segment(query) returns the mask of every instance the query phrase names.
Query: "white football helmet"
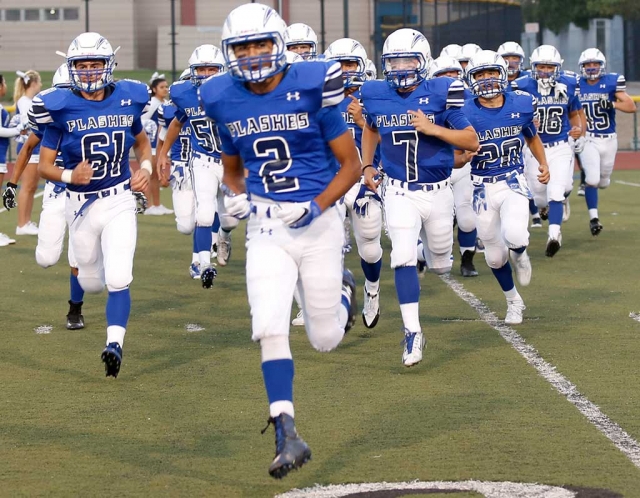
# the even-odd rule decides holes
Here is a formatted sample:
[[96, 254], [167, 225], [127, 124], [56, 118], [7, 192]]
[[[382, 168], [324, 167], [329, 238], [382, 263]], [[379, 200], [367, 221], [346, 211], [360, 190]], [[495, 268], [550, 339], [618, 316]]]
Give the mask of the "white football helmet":
[[180, 74], [179, 81], [188, 80], [189, 80], [191, 76], [191, 72], [190, 68], [187, 68]]
[[333, 60], [338, 61], [353, 62], [357, 63], [357, 69], [353, 71], [342, 71], [343, 78], [345, 85], [345, 89], [362, 85], [366, 79], [366, 63], [368, 59], [366, 51], [362, 45], [356, 40], [349, 38], [343, 38], [337, 40], [330, 44], [324, 54], [326, 60]]
[[309, 60], [315, 58], [317, 54], [318, 37], [312, 28], [306, 24], [302, 23], [294, 23], [287, 27], [284, 34], [284, 38], [287, 49], [291, 50], [291, 48], [297, 45], [310, 45], [310, 52], [296, 52], [304, 58], [302, 59]]
[[54, 87], [59, 88], [67, 88], [71, 87], [71, 83], [70, 78], [69, 71], [67, 63], [62, 63], [56, 71], [53, 77], [52, 83]]
[[218, 68], [218, 74], [225, 72], [225, 60], [221, 50], [213, 45], [206, 44], [200, 46], [195, 49], [189, 59], [190, 79], [194, 85], [198, 86], [210, 76], [199, 76], [197, 70], [198, 68], [205, 67], [214, 67]]
[[431, 61], [430, 45], [424, 35], [418, 31], [410, 28], [401, 28], [390, 34], [384, 44], [382, 54], [383, 73], [388, 83], [395, 88], [407, 88], [415, 85], [426, 78], [429, 65]]
[[[87, 32], [80, 35], [73, 40], [66, 54], [67, 66], [69, 71], [71, 86], [76, 89], [86, 92], [95, 92], [105, 87], [113, 82], [113, 71], [116, 65], [115, 60], [115, 53], [108, 40], [97, 33], [93, 32]], [[92, 70], [75, 70], [75, 64], [80, 61], [104, 61], [104, 68]]]
[[[508, 65], [501, 55], [493, 51], [487, 50], [481, 50], [474, 55], [470, 60], [466, 68], [466, 78], [470, 89], [475, 95], [489, 99], [496, 97], [506, 90], [508, 83]], [[476, 76], [479, 72], [486, 70], [496, 70], [500, 73], [498, 78], [489, 78], [477, 79]]]
[[[243, 4], [228, 15], [222, 30], [222, 48], [229, 72], [235, 78], [247, 82], [261, 82], [283, 70], [287, 65], [284, 35], [287, 25], [273, 8], [257, 3]], [[273, 46], [271, 54], [245, 57], [239, 60], [235, 54], [234, 45], [259, 40], [272, 40]]]
[[465, 63], [469, 61], [474, 55], [482, 50], [480, 46], [472, 43], [468, 43], [461, 47], [461, 53], [457, 60], [461, 63]]
[[520, 71], [524, 70], [524, 61], [525, 55], [524, 51], [520, 45], [515, 42], [509, 41], [504, 43], [498, 48], [497, 53], [504, 58], [506, 56], [510, 56], [519, 57], [519, 62], [512, 61], [508, 62], [509, 68], [507, 73], [511, 76], [518, 75]]
[[287, 50], [285, 53], [286, 59], [289, 64], [300, 62], [304, 61], [304, 58], [299, 54], [298, 53]]
[[[534, 50], [530, 58], [532, 77], [537, 80], [543, 85], [548, 87], [553, 86], [560, 73], [563, 61], [557, 49], [550, 45], [542, 45]], [[550, 72], [542, 72], [537, 69], [536, 65], [550, 65], [555, 67], [554, 71]]]
[[428, 76], [429, 80], [435, 77], [442, 76], [446, 73], [453, 72], [457, 72], [456, 78], [462, 80], [463, 78], [463, 70], [457, 59], [449, 56], [442, 56], [441, 56], [432, 61], [431, 65], [429, 67]]
[[440, 57], [445, 56], [455, 58], [457, 61], [462, 55], [462, 46], [455, 44], [449, 44], [442, 49], [440, 53]]
[[[603, 76], [606, 72], [606, 59], [603, 53], [596, 48], [591, 48], [582, 52], [579, 58], [579, 64], [581, 75], [588, 80], [596, 80]], [[586, 68], [583, 66], [587, 63], [592, 63], [594, 62], [600, 64], [599, 68]]]
[[367, 60], [365, 64], [365, 71], [366, 79], [369, 80], [376, 80], [377, 78], [377, 69], [375, 64], [372, 60], [368, 59]]

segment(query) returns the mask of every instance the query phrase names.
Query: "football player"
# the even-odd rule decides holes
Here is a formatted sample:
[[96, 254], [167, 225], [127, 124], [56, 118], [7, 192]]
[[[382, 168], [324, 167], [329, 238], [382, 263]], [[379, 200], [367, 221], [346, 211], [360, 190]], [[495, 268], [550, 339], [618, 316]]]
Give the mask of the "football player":
[[[225, 71], [225, 61], [220, 49], [212, 45], [203, 45], [196, 48], [189, 59], [190, 79], [176, 82], [170, 88], [171, 100], [177, 107], [174, 119], [170, 123], [163, 145], [163, 149], [158, 162], [159, 174], [165, 177], [170, 165], [169, 153], [184, 126], [191, 127], [191, 147], [192, 151], [190, 163], [195, 200], [195, 233], [194, 252], [199, 253], [199, 265], [192, 265], [191, 271], [192, 277], [196, 279], [199, 272], [203, 288], [211, 288], [217, 272], [211, 264], [212, 230], [216, 211], [223, 212], [222, 197], [219, 193], [222, 181], [222, 165], [220, 161], [220, 140], [217, 129], [205, 116], [198, 102], [198, 90], [202, 82], [211, 76], [221, 74]], [[222, 214], [217, 251], [217, 259], [220, 266], [226, 266], [231, 252], [231, 238], [230, 233], [239, 223], [235, 218]]]
[[[458, 227], [457, 239], [461, 256], [460, 272], [463, 277], [476, 277], [478, 273], [473, 262], [476, 251], [476, 243], [477, 235], [475, 214], [472, 207], [472, 199], [473, 189], [470, 175], [471, 165], [467, 164], [460, 168], [454, 169], [451, 176], [452, 187], [454, 196], [454, 203], [455, 217]], [[457, 59], [447, 56], [440, 56], [432, 62], [429, 68], [429, 79], [446, 76], [463, 81], [463, 70]], [[465, 100], [474, 96], [465, 88]]]
[[[303, 306], [306, 331], [312, 346], [320, 352], [335, 349], [355, 319], [356, 306], [354, 277], [342, 268], [343, 228], [344, 211], [335, 205], [360, 177], [361, 165], [353, 139], [337, 106], [345, 98], [340, 63], [312, 61], [287, 64], [284, 39], [286, 24], [272, 8], [258, 3], [241, 5], [230, 13], [223, 27], [222, 48], [228, 67], [228, 73], [203, 83], [199, 92], [205, 114], [219, 126], [222, 140], [225, 185], [229, 188], [225, 203], [229, 212], [239, 218], [248, 217], [246, 241], [246, 275], [248, 296], [251, 310], [253, 339], [260, 342], [263, 376], [269, 402], [270, 423], [275, 425], [276, 455], [268, 470], [274, 478], [282, 478], [291, 470], [301, 467], [312, 456], [309, 447], [297, 433], [294, 422], [293, 389], [294, 368], [289, 343], [289, 319], [294, 289], [298, 285]], [[341, 167], [337, 173], [332, 163], [334, 155]]]
[[470, 59], [477, 53], [481, 51], [481, 47], [476, 44], [472, 43], [467, 43], [461, 47], [460, 53], [458, 57], [458, 60], [464, 71]]
[[478, 233], [485, 246], [485, 258], [503, 291], [507, 301], [506, 324], [522, 324], [525, 305], [515, 286], [509, 259], [513, 261], [518, 282], [523, 286], [529, 285], [532, 271], [529, 257], [526, 250], [529, 241], [528, 224], [528, 201], [531, 196], [523, 171], [522, 148], [525, 142], [540, 165], [538, 179], [543, 184], [548, 181], [549, 175], [543, 146], [533, 121], [535, 105], [532, 95], [519, 91], [505, 93], [508, 85], [508, 66], [505, 60], [495, 52], [486, 50], [475, 54], [467, 66], [466, 75], [469, 86], [476, 98], [466, 102], [463, 111], [475, 129], [480, 142], [479, 149], [457, 156], [459, 166], [471, 159], [471, 176], [474, 186], [473, 201], [477, 219]]
[[[108, 41], [97, 33], [83, 33], [72, 42], [67, 52], [67, 61], [72, 89], [54, 88], [42, 93], [33, 100], [32, 121], [45, 128], [40, 154], [39, 171], [42, 178], [66, 184], [66, 214], [72, 248], [78, 264], [78, 280], [84, 291], [91, 293], [101, 292], [106, 284], [109, 292], [106, 305], [107, 345], [101, 356], [107, 376], [117, 377], [121, 366], [122, 348], [131, 306], [129, 286], [133, 278], [132, 273], [137, 234], [136, 217], [136, 201], [132, 192], [147, 189], [152, 169], [150, 141], [142, 126], [141, 116], [148, 101], [148, 90], [145, 84], [129, 80], [114, 82], [115, 53]], [[132, 147], [142, 168], [132, 175], [129, 166], [129, 152]], [[64, 171], [55, 165], [58, 150], [63, 154]]]
[[317, 58], [317, 53], [318, 37], [312, 28], [306, 24], [302, 23], [294, 23], [286, 28], [284, 39], [287, 50], [298, 54], [305, 60], [311, 60]]
[[545, 255], [552, 258], [562, 245], [561, 225], [563, 220], [563, 202], [572, 190], [573, 178], [573, 152], [568, 140], [570, 136], [576, 139], [576, 151], [581, 152], [584, 145], [585, 128], [583, 124], [584, 117], [579, 98], [579, 87], [577, 79], [570, 75], [561, 74], [563, 61], [555, 46], [543, 45], [534, 50], [531, 56], [531, 76], [525, 76], [512, 82], [512, 87], [529, 93], [535, 97], [537, 109], [538, 133], [544, 145], [550, 173], [550, 180], [546, 185], [537, 180], [539, 163], [529, 150], [525, 154], [525, 173], [536, 204], [540, 209], [548, 207], [549, 228]]
[[[524, 65], [525, 53], [521, 46], [516, 42], [508, 41], [498, 47], [497, 52], [508, 64], [508, 78], [509, 82], [521, 77], [530, 75], [530, 72], [524, 69]], [[510, 86], [508, 86], [506, 91], [510, 91]]]
[[614, 166], [617, 149], [616, 120], [616, 111], [631, 113], [636, 111], [635, 103], [626, 92], [625, 76], [606, 72], [606, 58], [599, 49], [592, 48], [584, 51], [579, 57], [580, 75], [580, 99], [587, 118], [586, 142], [583, 150], [579, 155], [585, 179], [585, 197], [590, 220], [590, 230], [593, 236], [597, 236], [603, 228], [598, 215], [598, 189], [608, 187]]
[[449, 184], [454, 160], [453, 147], [474, 150], [478, 148], [478, 139], [461, 109], [464, 104], [464, 87], [462, 81], [444, 77], [427, 80], [427, 71], [431, 59], [429, 43], [423, 34], [413, 29], [405, 28], [391, 33], [384, 43], [382, 57], [385, 81], [368, 81], [362, 86], [361, 95], [367, 115], [362, 141], [362, 152], [366, 184], [374, 191], [380, 183], [373, 162], [377, 143], [381, 140], [381, 161], [386, 172], [383, 203], [387, 228], [392, 242], [391, 266], [395, 271], [395, 283], [403, 321], [404, 345], [402, 361], [406, 367], [420, 363], [425, 342], [420, 325], [419, 314], [420, 285], [417, 270], [417, 242], [422, 232], [428, 268], [439, 275], [450, 272], [453, 237], [453, 194]]
[[[345, 196], [344, 201], [353, 230], [361, 262], [361, 267], [365, 276], [364, 299], [362, 314], [364, 325], [368, 328], [374, 328], [379, 320], [380, 312], [380, 277], [383, 251], [381, 246], [382, 216], [381, 202], [378, 194], [371, 191], [361, 180], [353, 186]], [[343, 38], [332, 42], [325, 52], [325, 60], [340, 61], [345, 88], [345, 98], [339, 105], [340, 110], [360, 152], [362, 132], [365, 122], [359, 89], [367, 78], [366, 69], [367, 54], [364, 48], [358, 41], [348, 38]], [[378, 166], [378, 161], [374, 159], [374, 166]]]

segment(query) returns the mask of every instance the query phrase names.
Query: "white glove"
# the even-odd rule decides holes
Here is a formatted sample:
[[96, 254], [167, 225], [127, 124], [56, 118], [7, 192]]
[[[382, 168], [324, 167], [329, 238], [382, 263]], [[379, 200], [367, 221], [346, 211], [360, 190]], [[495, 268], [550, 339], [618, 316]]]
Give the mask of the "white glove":
[[309, 210], [309, 202], [305, 202], [301, 203], [290, 203], [283, 206], [279, 204], [271, 208], [272, 217], [274, 216], [282, 220], [286, 224], [290, 226], [296, 222], [306, 214]]
[[556, 83], [555, 88], [555, 93], [557, 97], [561, 97], [566, 98], [568, 97], [567, 92], [567, 88], [566, 84], [560, 83]]
[[573, 149], [576, 154], [579, 154], [583, 152], [586, 142], [586, 138], [583, 136], [573, 140]]
[[252, 208], [251, 204], [246, 193], [242, 193], [234, 196], [226, 195], [224, 197], [224, 204], [226, 213], [238, 219], [245, 219], [250, 215]]
[[154, 120], [147, 120], [144, 124], [143, 126], [145, 131], [149, 137], [149, 138], [152, 143], [155, 139], [157, 133], [158, 127]]

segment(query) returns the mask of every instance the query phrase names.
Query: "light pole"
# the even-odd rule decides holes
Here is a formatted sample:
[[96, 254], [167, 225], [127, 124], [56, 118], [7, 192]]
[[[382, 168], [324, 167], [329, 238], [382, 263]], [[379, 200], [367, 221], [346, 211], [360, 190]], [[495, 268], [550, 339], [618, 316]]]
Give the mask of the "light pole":
[[85, 6], [85, 32], [89, 32], [89, 0], [84, 0]]

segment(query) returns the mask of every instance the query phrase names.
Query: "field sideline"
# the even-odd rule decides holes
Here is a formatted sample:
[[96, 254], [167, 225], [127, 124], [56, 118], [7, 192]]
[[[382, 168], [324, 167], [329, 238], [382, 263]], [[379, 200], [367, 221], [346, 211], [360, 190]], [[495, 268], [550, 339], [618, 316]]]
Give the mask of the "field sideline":
[[[429, 342], [423, 363], [408, 370], [401, 365], [401, 322], [389, 261], [389, 243], [385, 240], [382, 292], [382, 316], [377, 329], [366, 331], [360, 321], [335, 352], [323, 355], [312, 350], [301, 329], [292, 329], [292, 348], [296, 362], [295, 397], [298, 429], [314, 451], [312, 462], [280, 483], [266, 474], [274, 450], [272, 429], [261, 435], [268, 413], [259, 364], [259, 348], [251, 342], [243, 270], [243, 226], [233, 234], [234, 253], [209, 292], [187, 277], [191, 241], [177, 232], [172, 217], [139, 217], [139, 239], [132, 289], [133, 306], [120, 377], [106, 380], [99, 356], [104, 344], [104, 295], [86, 295], [84, 311], [87, 328], [73, 333], [63, 328], [68, 296], [68, 270], [65, 259], [46, 271], [34, 263], [35, 237], [18, 237], [17, 245], [0, 249], [3, 264], [1, 378], [4, 396], [0, 404], [0, 495], [95, 496], [271, 496], [320, 484], [467, 481], [530, 483], [574, 488], [573, 494], [539, 494], [534, 496], [640, 497], [640, 416], [640, 361], [640, 304], [638, 245], [640, 224], [640, 171], [615, 171], [611, 187], [600, 194], [600, 218], [605, 227], [598, 239], [590, 236], [584, 199], [571, 196], [572, 217], [563, 229], [563, 247], [554, 259], [544, 258], [545, 230], [531, 230], [532, 285], [519, 290], [527, 305], [524, 325], [511, 327], [551, 368], [630, 437], [620, 450], [574, 405], [576, 392], [562, 395], [504, 339], [491, 313], [504, 318], [506, 303], [481, 255], [476, 256], [479, 278], [461, 279], [458, 252], [450, 281], [429, 274], [422, 280], [421, 319]], [[483, 494], [464, 484], [418, 490], [334, 488], [330, 493], [364, 493], [357, 496], [448, 495], [475, 497]], [[0, 212], [0, 232], [14, 233], [16, 214]], [[355, 249], [346, 259], [361, 285], [362, 277]], [[636, 165], [636, 155], [622, 156], [626, 165]], [[170, 193], [165, 189], [162, 202], [170, 206]], [[485, 308], [468, 299], [470, 292]]]

